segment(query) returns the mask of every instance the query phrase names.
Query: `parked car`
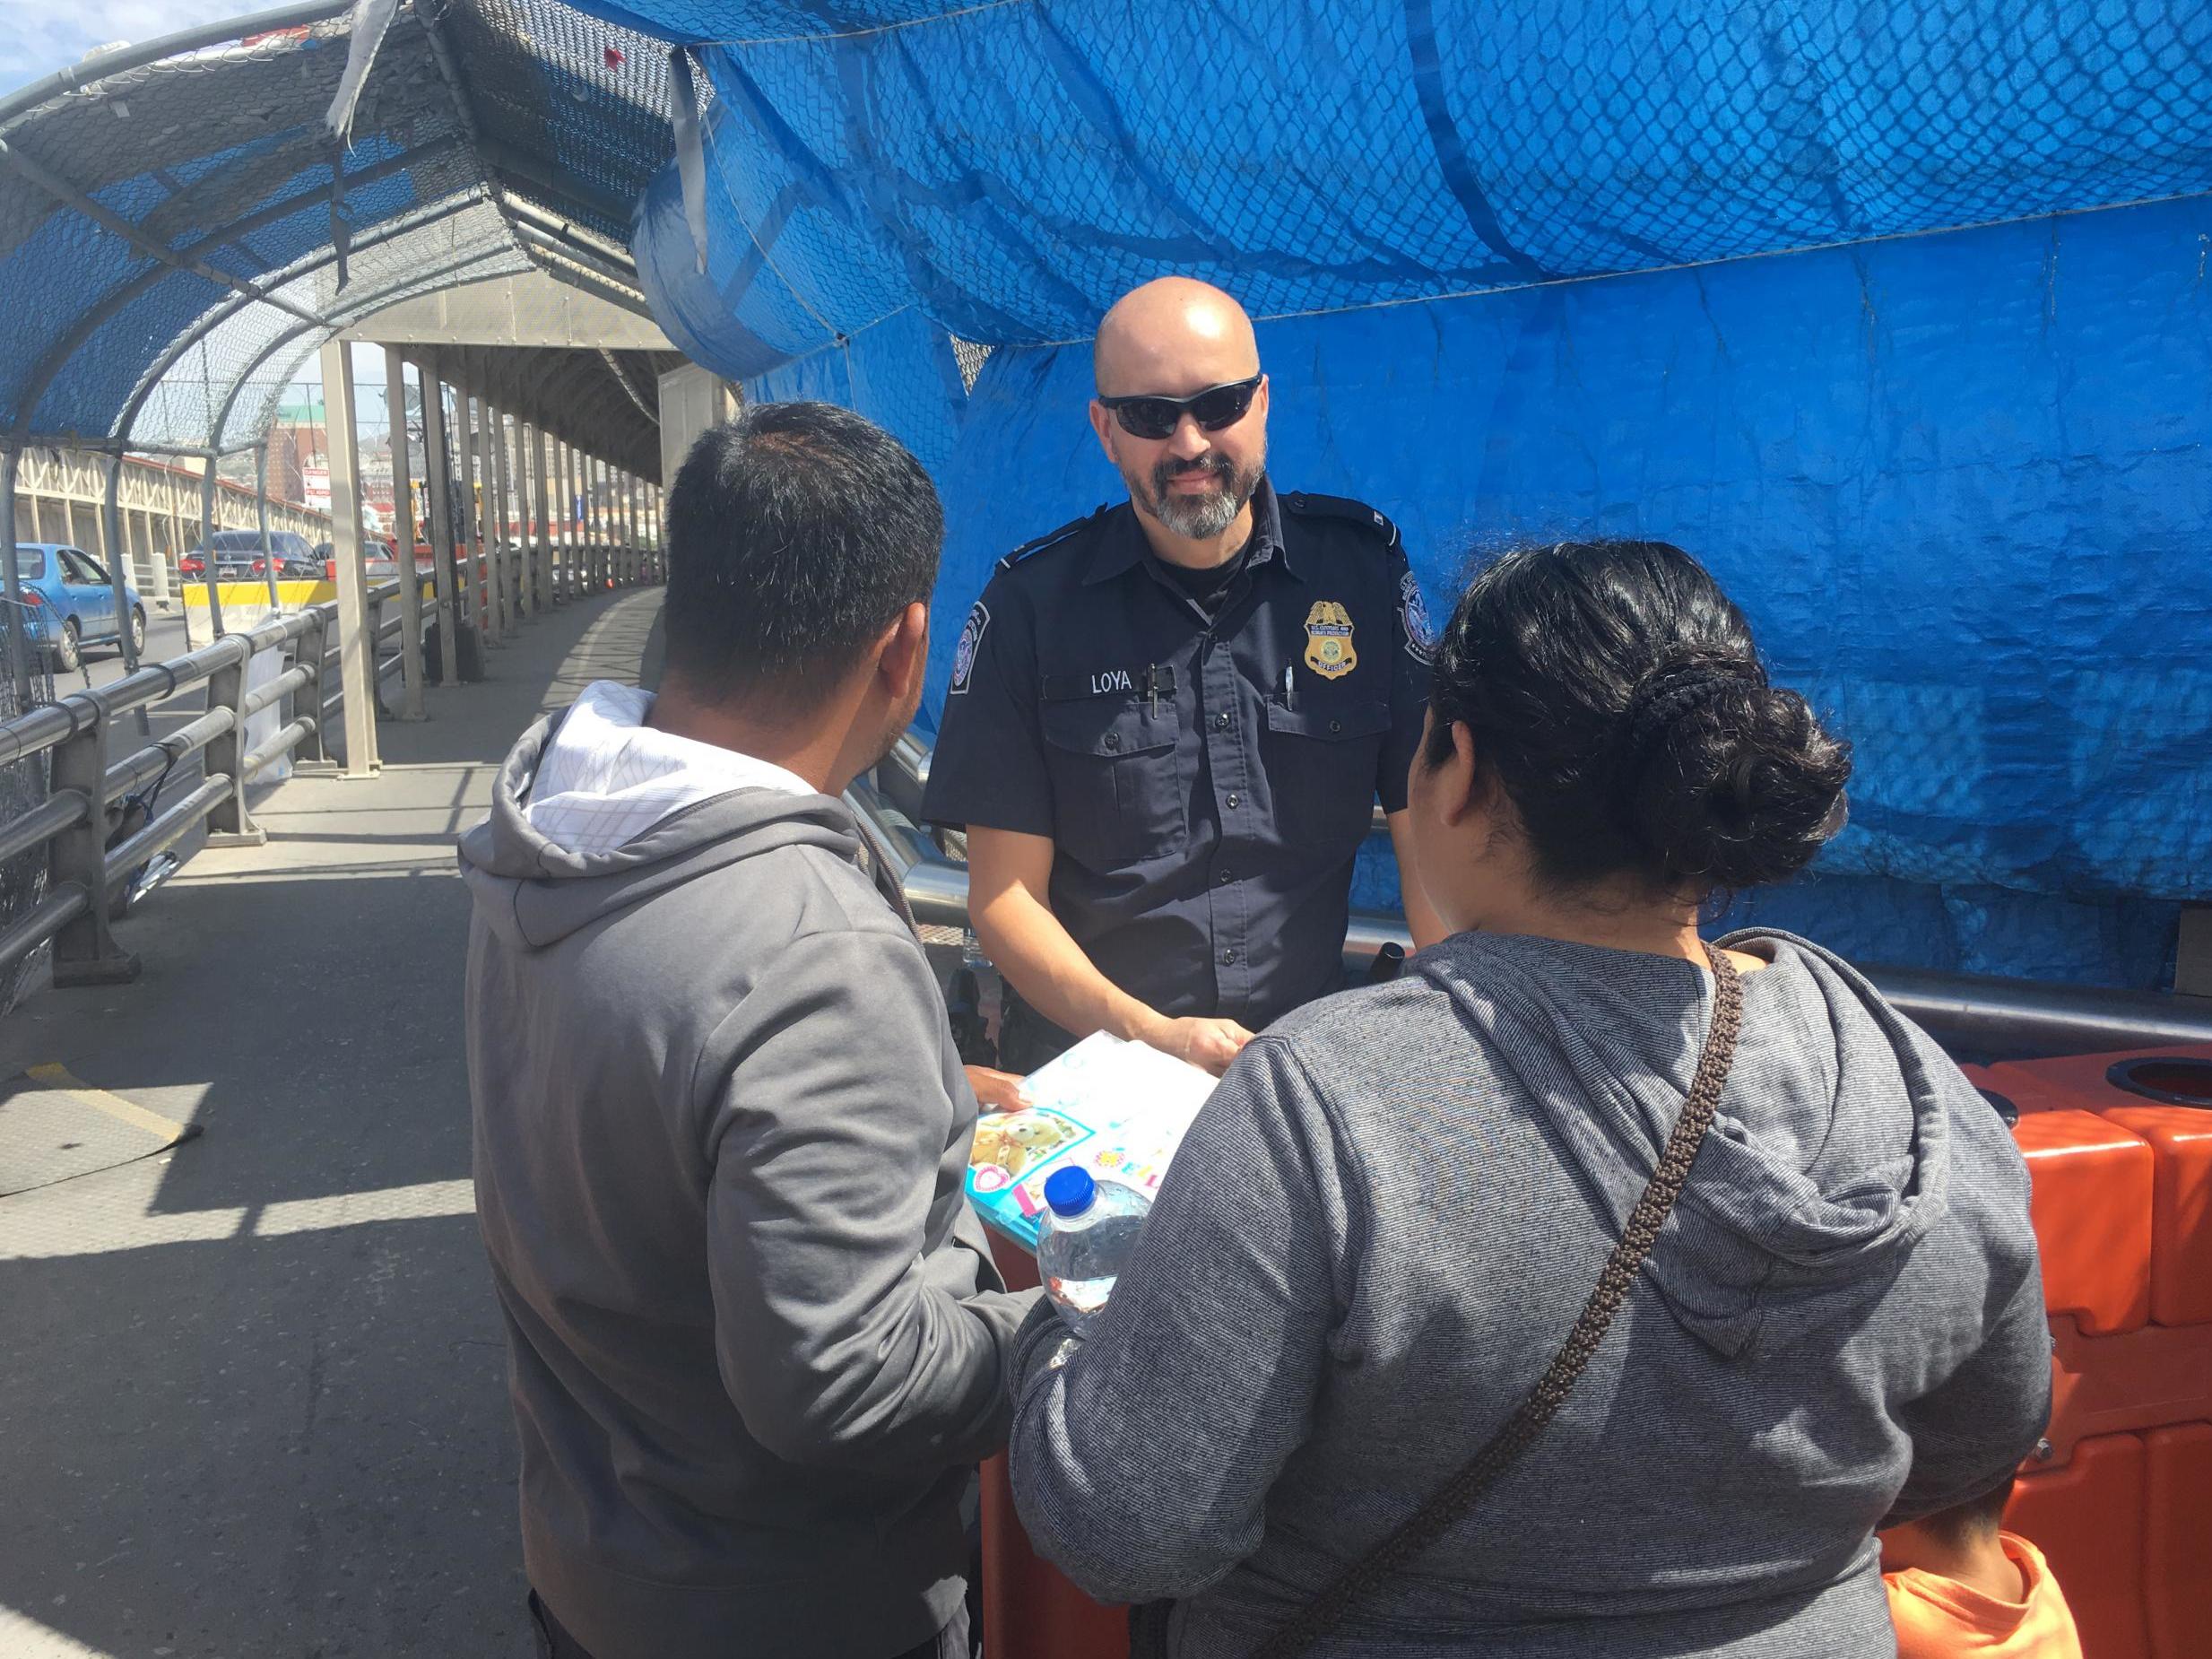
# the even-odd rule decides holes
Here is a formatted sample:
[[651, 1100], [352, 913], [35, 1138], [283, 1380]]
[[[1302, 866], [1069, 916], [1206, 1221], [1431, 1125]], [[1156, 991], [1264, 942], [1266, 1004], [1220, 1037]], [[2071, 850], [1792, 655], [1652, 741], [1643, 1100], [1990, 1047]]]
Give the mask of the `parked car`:
[[[123, 634], [108, 576], [97, 561], [79, 549], [63, 544], [18, 543], [15, 555], [25, 612], [25, 631], [34, 646], [50, 655], [57, 670], [72, 672], [81, 665], [82, 647], [108, 641], [121, 645]], [[147, 615], [137, 590], [126, 585], [124, 608], [134, 653], [143, 652]]]
[[[392, 538], [363, 536], [362, 545], [364, 578], [370, 586], [395, 578], [397, 573], [396, 547]], [[336, 565], [334, 544], [326, 541], [316, 544], [312, 552], [317, 575], [320, 579], [335, 582]]]
[[[187, 578], [204, 578], [206, 556], [212, 552], [215, 560], [217, 579], [226, 581], [265, 578], [269, 561], [263, 554], [259, 530], [219, 531], [179, 560], [179, 573]], [[268, 536], [269, 558], [275, 560], [279, 579], [316, 579], [322, 573], [312, 546], [298, 533], [273, 531]]]

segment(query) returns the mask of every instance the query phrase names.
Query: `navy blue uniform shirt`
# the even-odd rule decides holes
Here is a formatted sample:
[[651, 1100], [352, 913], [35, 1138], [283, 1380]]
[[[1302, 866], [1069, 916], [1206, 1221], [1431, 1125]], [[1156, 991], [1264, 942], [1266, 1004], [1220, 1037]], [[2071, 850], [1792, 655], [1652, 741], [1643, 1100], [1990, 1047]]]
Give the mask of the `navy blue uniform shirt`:
[[1150, 553], [1132, 506], [1108, 507], [1004, 559], [963, 627], [925, 795], [930, 821], [1049, 836], [1056, 847], [1049, 899], [1056, 916], [1109, 980], [1168, 1016], [1227, 1016], [1256, 1029], [1293, 1007], [1339, 987], [1354, 857], [1369, 831], [1374, 802], [1402, 811], [1428, 690], [1427, 621], [1394, 527], [1379, 512], [1342, 498], [1277, 494], [1264, 480], [1253, 499], [1253, 530], [1242, 569], [1212, 618]]

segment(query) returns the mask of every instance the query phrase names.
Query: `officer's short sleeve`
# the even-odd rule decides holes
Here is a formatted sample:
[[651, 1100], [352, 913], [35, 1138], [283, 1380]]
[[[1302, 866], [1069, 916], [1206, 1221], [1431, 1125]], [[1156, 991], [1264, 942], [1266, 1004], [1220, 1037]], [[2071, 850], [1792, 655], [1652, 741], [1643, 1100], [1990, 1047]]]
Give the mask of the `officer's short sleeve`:
[[1435, 637], [1420, 587], [1401, 548], [1393, 546], [1390, 554], [1390, 578], [1396, 593], [1391, 642], [1390, 732], [1382, 756], [1375, 786], [1384, 812], [1402, 812], [1408, 804], [1408, 774], [1419, 745], [1430, 690], [1430, 665]]
[[981, 827], [1050, 836], [1055, 825], [1039, 721], [1033, 622], [1026, 603], [1002, 578], [989, 585], [963, 622], [924, 798], [924, 814], [931, 822], [951, 828]]

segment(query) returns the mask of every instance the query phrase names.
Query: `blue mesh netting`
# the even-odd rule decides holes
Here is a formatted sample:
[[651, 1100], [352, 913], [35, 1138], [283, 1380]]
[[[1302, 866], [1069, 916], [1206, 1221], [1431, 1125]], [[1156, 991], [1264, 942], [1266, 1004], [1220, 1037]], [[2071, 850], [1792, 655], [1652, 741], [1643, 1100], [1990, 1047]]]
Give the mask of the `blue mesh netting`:
[[[2201, 533], [2212, 517], [2212, 12], [2181, 5], [1930, 4], [1509, 6], [1443, 0], [942, 4], [790, 0], [635, 0], [604, 13], [697, 44], [708, 80], [709, 268], [698, 274], [672, 168], [640, 201], [633, 243], [655, 310], [685, 350], [766, 395], [826, 395], [883, 417], [930, 458], [951, 519], [941, 604], [964, 607], [1000, 552], [1120, 492], [1087, 430], [1088, 334], [1118, 292], [1167, 269], [1219, 281], [1262, 316], [1275, 470], [1288, 482], [1366, 498], [1398, 517], [1433, 603], [1447, 601], [1470, 555], [1525, 537], [1596, 533], [1665, 535], [1704, 555], [1750, 612], [1783, 676], [1809, 687], [1860, 748], [1854, 821], [1813, 881], [1747, 902], [1869, 960], [2140, 985], [2170, 973], [2175, 899], [2212, 898], [2212, 604]], [[937, 397], [944, 334], [997, 345], [968, 398]], [[1394, 895], [1382, 862], [1361, 874], [1363, 898]], [[917, 343], [898, 360], [882, 317]], [[864, 378], [846, 359], [874, 333]], [[924, 444], [914, 411], [946, 424]]]

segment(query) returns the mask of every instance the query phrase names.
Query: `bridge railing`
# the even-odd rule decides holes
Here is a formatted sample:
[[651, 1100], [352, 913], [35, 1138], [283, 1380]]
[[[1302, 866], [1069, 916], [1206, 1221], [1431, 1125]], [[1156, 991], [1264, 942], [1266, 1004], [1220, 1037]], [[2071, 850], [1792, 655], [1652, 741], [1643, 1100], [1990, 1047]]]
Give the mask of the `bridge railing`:
[[[205, 822], [212, 844], [249, 844], [264, 839], [247, 807], [247, 787], [276, 762], [299, 751], [302, 764], [324, 763], [323, 733], [343, 700], [339, 683], [335, 603], [324, 603], [224, 636], [178, 657], [143, 666], [109, 686], [76, 691], [0, 724], [0, 767], [45, 760], [48, 786], [44, 802], [0, 826], [0, 863], [44, 848], [48, 873], [42, 898], [0, 934], [0, 976], [9, 975], [39, 945], [54, 942], [56, 985], [112, 983], [136, 977], [137, 960], [117, 947], [110, 929], [133, 876]], [[207, 689], [206, 710], [162, 737], [123, 726], [122, 720], [204, 683]], [[158, 794], [162, 780], [198, 756], [203, 774], [195, 788], [165, 802]], [[255, 717], [273, 708], [285, 717], [275, 731], [247, 748]], [[256, 683], [250, 664], [271, 651], [282, 653], [280, 672]], [[369, 590], [370, 603], [380, 605], [399, 591], [395, 580]], [[396, 617], [378, 626], [380, 636], [400, 625]]]

